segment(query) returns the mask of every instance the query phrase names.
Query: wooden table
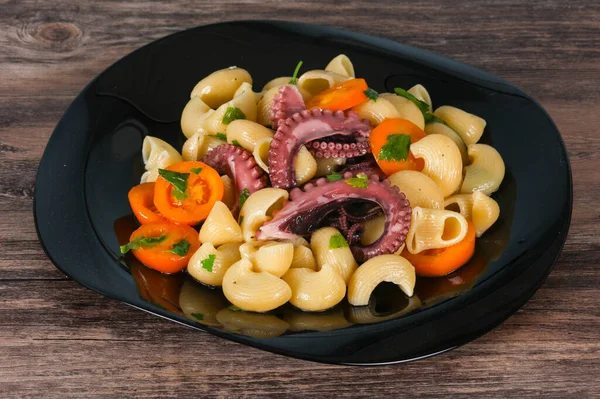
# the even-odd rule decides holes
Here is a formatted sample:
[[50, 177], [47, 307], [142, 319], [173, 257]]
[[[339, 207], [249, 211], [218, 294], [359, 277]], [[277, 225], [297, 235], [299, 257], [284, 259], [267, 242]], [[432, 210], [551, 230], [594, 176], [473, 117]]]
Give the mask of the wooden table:
[[[166, 1], [0, 1], [0, 319], [0, 397], [175, 397], [362, 396], [445, 396], [449, 394], [520, 397], [528, 395], [589, 397], [600, 394], [600, 243], [598, 200], [600, 195], [600, 2], [579, 0], [519, 1], [447, 2], [408, 2], [402, 6], [391, 0], [370, 3], [354, 0], [316, 4], [305, 1], [253, 1], [235, 2], [183, 1], [176, 5]], [[385, 37], [480, 67], [520, 86], [543, 104], [560, 128], [572, 160], [575, 195], [572, 226], [564, 252], [548, 280], [529, 303], [498, 328], [479, 339], [449, 353], [410, 364], [370, 368], [330, 366], [287, 358], [236, 344], [165, 321], [89, 291], [62, 275], [45, 256], [36, 237], [32, 212], [32, 200], [36, 170], [47, 141], [62, 113], [85, 84], [117, 59], [144, 44], [182, 29], [226, 19], [282, 18], [323, 24]]]

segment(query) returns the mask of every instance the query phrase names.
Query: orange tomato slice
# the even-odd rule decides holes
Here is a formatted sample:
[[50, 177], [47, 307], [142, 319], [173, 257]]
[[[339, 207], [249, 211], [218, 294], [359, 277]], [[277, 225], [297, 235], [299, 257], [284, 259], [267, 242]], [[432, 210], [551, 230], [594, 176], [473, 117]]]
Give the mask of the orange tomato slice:
[[424, 161], [420, 158], [415, 158], [409, 150], [407, 160], [385, 160], [379, 159], [380, 153], [382, 149], [388, 142], [388, 137], [395, 134], [404, 134], [410, 136], [410, 144], [418, 141], [426, 136], [425, 132], [413, 123], [405, 119], [397, 118], [390, 118], [385, 120], [371, 131], [370, 136], [370, 146], [377, 163], [384, 173], [388, 176], [396, 172], [403, 170], [411, 170], [422, 171], [424, 167]]
[[362, 103], [368, 100], [368, 99], [364, 92], [368, 89], [368, 85], [364, 79], [351, 79], [337, 86], [319, 93], [307, 101], [306, 106], [307, 109], [318, 108], [331, 110], [333, 111], [340, 110], [344, 111]]
[[473, 255], [475, 250], [475, 228], [472, 222], [469, 221], [467, 234], [463, 240], [451, 246], [445, 248], [425, 250], [417, 254], [410, 254], [406, 248], [402, 251], [402, 256], [406, 258], [415, 268], [416, 274], [420, 276], [433, 277], [444, 276], [458, 269], [469, 261]]
[[159, 214], [153, 202], [155, 183], [152, 182], [148, 183], [144, 183], [133, 187], [128, 194], [129, 203], [136, 218], [140, 224], [167, 222], [167, 220]]
[[154, 204], [162, 216], [174, 223], [181, 224], [194, 225], [205, 219], [208, 215], [216, 201], [221, 201], [224, 191], [224, 185], [217, 171], [202, 162], [190, 161], [173, 164], [165, 169], [169, 171], [190, 174], [187, 178], [186, 189], [182, 196], [176, 197], [173, 192], [178, 189], [161, 176], [157, 178], [154, 191]]
[[[200, 246], [200, 242], [198, 236], [198, 232], [190, 226], [184, 225], [177, 225], [169, 223], [151, 223], [143, 225], [132, 233], [130, 237], [130, 243], [144, 239], [154, 239], [159, 241], [147, 246], [142, 242], [137, 249], [131, 249], [134, 256], [142, 263], [148, 267], [164, 273], [175, 273], [184, 269], [187, 265], [190, 258]], [[185, 246], [184, 241], [189, 244], [185, 253], [179, 254], [174, 252], [178, 246]]]

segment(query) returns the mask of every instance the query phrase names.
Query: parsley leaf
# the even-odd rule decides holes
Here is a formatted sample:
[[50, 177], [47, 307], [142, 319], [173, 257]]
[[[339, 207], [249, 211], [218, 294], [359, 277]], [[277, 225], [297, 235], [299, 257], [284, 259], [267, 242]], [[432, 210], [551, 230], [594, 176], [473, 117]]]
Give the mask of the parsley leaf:
[[404, 97], [410, 100], [411, 101], [420, 109], [424, 116], [430, 109], [429, 105], [426, 103], [418, 99], [410, 93], [405, 90], [401, 88], [395, 88], [394, 90], [396, 94], [402, 97]]
[[250, 195], [249, 190], [246, 188], [244, 188], [240, 194], [239, 203], [239, 209], [241, 209], [247, 199]]
[[137, 250], [141, 248], [141, 246], [150, 247], [154, 246], [164, 241], [167, 237], [166, 235], [162, 235], [158, 237], [147, 237], [141, 236], [126, 244], [127, 245], [120, 246], [120, 253], [124, 254], [133, 249]]
[[239, 311], [243, 311], [243, 309], [237, 306], [233, 305], [232, 305], [227, 308], [231, 311], [237, 312]]
[[193, 168], [192, 167], [191, 172], [195, 174], [199, 174], [202, 170], [202, 168], [200, 167], [198, 168]]
[[387, 136], [386, 140], [386, 144], [382, 146], [378, 156], [378, 160], [393, 161], [403, 161], [407, 159], [409, 152], [411, 141], [410, 135], [404, 134], [393, 134]]
[[185, 200], [188, 196], [188, 194], [179, 190], [180, 189], [174, 188], [173, 189], [171, 192], [171, 195], [180, 201]]
[[437, 117], [433, 114], [429, 112], [425, 112], [424, 115], [425, 124], [433, 123], [437, 123], [446, 124], [443, 120]]
[[215, 137], [220, 140], [227, 141], [227, 138], [226, 134], [218, 132], [218, 133], [215, 134]]
[[[176, 189], [172, 191], [173, 196], [180, 200], [185, 198], [179, 198], [178, 195], [181, 194], [182, 197], [187, 188], [187, 180], [190, 174], [191, 173], [183, 173], [162, 169], [158, 169], [159, 175], [166, 180]], [[176, 193], [176, 192], [177, 189], [180, 193]]]
[[342, 234], [338, 233], [338, 234], [333, 235], [330, 237], [329, 244], [329, 249], [334, 249], [348, 247], [348, 243], [342, 235]]
[[239, 147], [242, 147], [239, 141], [235, 139], [233, 141], [232, 139], [232, 144]]
[[212, 272], [215, 259], [216, 259], [216, 255], [212, 254], [211, 253], [208, 257], [201, 261], [201, 265], [203, 269], [207, 270], [208, 272]]
[[338, 181], [343, 179], [343, 177], [341, 174], [337, 173], [333, 173], [326, 176], [329, 181], [332, 182]]
[[184, 256], [188, 253], [190, 247], [190, 243], [184, 238], [175, 244], [174, 245], [172, 249], [167, 251], [183, 257]]
[[222, 119], [222, 123], [226, 125], [230, 124], [233, 121], [239, 119], [244, 119], [247, 117], [246, 116], [240, 108], [234, 107], [228, 107]]
[[199, 320], [203, 320], [203, 314], [199, 313], [191, 313], [190, 315], [196, 319]]
[[244, 217], [242, 214], [239, 218], [238, 224], [241, 225], [242, 225], [244, 218]]
[[378, 92], [373, 89], [369, 88], [368, 89], [364, 91], [365, 96], [375, 102], [377, 101], [379, 94]]
[[297, 83], [297, 76], [300, 69], [303, 63], [303, 61], [299, 61], [295, 69], [291, 79], [288, 83], [291, 84], [296, 85]]
[[349, 185], [358, 188], [367, 188], [368, 186], [368, 177], [364, 174], [360, 174], [355, 177], [347, 179], [344, 181]]

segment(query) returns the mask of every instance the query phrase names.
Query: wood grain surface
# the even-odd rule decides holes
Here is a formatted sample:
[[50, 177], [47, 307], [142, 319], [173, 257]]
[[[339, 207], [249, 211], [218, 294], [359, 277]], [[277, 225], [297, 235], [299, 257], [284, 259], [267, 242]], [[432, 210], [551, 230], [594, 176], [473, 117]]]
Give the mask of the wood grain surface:
[[[600, 2], [578, 0], [445, 2], [380, 0], [372, 3], [357, 0], [312, 2], [306, 1], [136, 1], [128, 0], [66, 1], [0, 0], [0, 398], [54, 397], [159, 397], [310, 397], [351, 396], [378, 397], [490, 396], [599, 397], [600, 388], [600, 214], [598, 206], [600, 191]], [[549, 279], [528, 304], [494, 331], [449, 353], [409, 364], [369, 368], [330, 366], [292, 359], [236, 344], [168, 322], [92, 292], [67, 279], [45, 257], [36, 236], [32, 212], [32, 197], [37, 166], [52, 130], [71, 101], [87, 82], [120, 57], [159, 37], [197, 25], [232, 19], [279, 19], [324, 24], [388, 38], [477, 66], [517, 85], [543, 103], [563, 134], [573, 167], [574, 193], [573, 219], [566, 247]]]

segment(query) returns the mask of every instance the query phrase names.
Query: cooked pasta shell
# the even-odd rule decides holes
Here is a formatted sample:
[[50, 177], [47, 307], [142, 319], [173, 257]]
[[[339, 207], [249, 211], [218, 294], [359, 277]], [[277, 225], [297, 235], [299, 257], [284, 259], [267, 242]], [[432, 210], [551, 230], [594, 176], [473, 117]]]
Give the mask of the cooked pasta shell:
[[348, 285], [348, 299], [349, 303], [355, 306], [361, 306], [368, 305], [371, 294], [376, 287], [382, 282], [390, 282], [398, 285], [403, 292], [409, 297], [413, 295], [416, 278], [415, 270], [411, 263], [403, 257], [395, 255], [380, 255], [370, 259], [361, 265], [352, 276]]
[[237, 242], [241, 243], [243, 241], [242, 234], [242, 230], [233, 216], [229, 208], [222, 201], [217, 201], [214, 205], [208, 216], [201, 227], [199, 234], [199, 238], [201, 242], [210, 242], [217, 246], [226, 243]]
[[448, 137], [455, 143], [461, 154], [461, 158], [464, 166], [468, 163], [467, 148], [459, 134], [454, 131], [453, 129], [442, 123], [435, 122], [433, 123], [429, 123], [425, 126], [425, 130], [426, 134], [440, 134]]
[[180, 123], [183, 134], [188, 138], [197, 133], [205, 133], [205, 126], [206, 118], [214, 112], [208, 105], [204, 103], [200, 97], [192, 97], [186, 105], [182, 113]]
[[493, 199], [478, 191], [471, 194], [461, 194], [450, 197], [445, 201], [445, 209], [451, 209], [458, 208], [459, 212], [467, 219], [472, 221], [475, 227], [477, 237], [481, 237], [485, 231], [491, 227], [498, 219], [500, 214], [500, 209], [498, 203]]
[[252, 79], [249, 73], [245, 69], [234, 67], [218, 70], [209, 75], [200, 81], [193, 89], [190, 96], [191, 98], [198, 97], [211, 108], [215, 109], [232, 99], [235, 93], [241, 85], [245, 83], [252, 84]]
[[252, 313], [241, 311], [236, 311], [226, 308], [217, 313], [216, 318], [223, 326], [227, 330], [236, 333], [256, 338], [270, 338], [279, 336], [286, 332], [289, 326], [287, 322], [273, 315], [265, 314]]
[[179, 296], [179, 305], [186, 317], [191, 320], [205, 325], [221, 327], [221, 325], [216, 318], [217, 313], [222, 309], [227, 306], [228, 303], [220, 290], [216, 290], [188, 280], [186, 280], [182, 285]]
[[487, 122], [478, 116], [474, 115], [455, 107], [449, 106], [441, 106], [435, 110], [434, 115], [442, 120], [460, 135], [463, 141], [467, 146], [478, 142], [482, 135]]
[[333, 72], [322, 70], [310, 70], [301, 75], [298, 79], [297, 84], [298, 87], [307, 91], [312, 96], [330, 88], [337, 86], [350, 78]]
[[351, 78], [355, 78], [355, 73], [353, 65], [350, 59], [344, 54], [340, 54], [331, 60], [328, 64], [325, 69], [327, 71], [333, 72], [339, 75], [344, 76]]
[[441, 189], [430, 177], [420, 172], [409, 170], [405, 170], [394, 173], [386, 179], [390, 181], [392, 186], [397, 186], [405, 195], [409, 202], [411, 207], [419, 206], [423, 208], [442, 209], [444, 204], [444, 197]]
[[[274, 242], [253, 242], [243, 244], [241, 251], [244, 257], [252, 261], [254, 266], [253, 270], [260, 272], [267, 272], [278, 277], [283, 276], [291, 266], [294, 254], [294, 247], [292, 243]], [[259, 243], [263, 245], [255, 245]]]
[[211, 150], [216, 147], [226, 143], [223, 141], [218, 139], [214, 136], [210, 136], [205, 132], [198, 132], [187, 139], [183, 146], [182, 151], [183, 160], [188, 161], [195, 161], [200, 160]]
[[505, 172], [505, 166], [502, 158], [496, 149], [486, 144], [473, 144], [468, 146], [468, 155], [472, 160], [471, 164], [465, 167], [465, 177], [461, 189], [461, 193], [467, 193], [480, 191], [488, 195], [497, 191], [504, 178]]
[[272, 79], [263, 86], [262, 91], [264, 93], [268, 91], [273, 88], [278, 88], [281, 86], [288, 84], [292, 78], [291, 76], [286, 76], [288, 77], [280, 77]]
[[373, 243], [379, 239], [383, 233], [385, 228], [385, 223], [386, 219], [385, 215], [380, 215], [372, 219], [366, 221], [362, 223], [364, 227], [364, 232], [361, 237], [361, 243], [364, 245], [369, 245]]
[[449, 138], [443, 135], [435, 134], [431, 134], [410, 145], [410, 150], [416, 158], [423, 158], [425, 165], [422, 173], [430, 177], [440, 188], [444, 197], [451, 195], [459, 189], [462, 179], [462, 161], [460, 151], [454, 142]]
[[250, 195], [245, 202], [240, 211], [240, 215], [239, 219], [242, 230], [243, 239], [247, 242], [255, 240], [256, 231], [266, 222], [272, 219], [273, 212], [280, 209], [287, 200], [289, 195], [287, 191], [283, 189], [273, 188], [266, 188], [255, 192]]
[[411, 225], [407, 234], [406, 245], [407, 250], [412, 254], [419, 253], [424, 250], [431, 249], [444, 248], [455, 244], [461, 241], [466, 236], [468, 229], [468, 224], [466, 219], [460, 214], [455, 212], [444, 210], [437, 210], [418, 207], [414, 207], [411, 217]]
[[145, 165], [146, 171], [142, 176], [141, 183], [157, 181], [158, 173], [158, 169], [163, 169], [171, 165], [182, 161], [183, 159], [181, 155], [168, 143], [156, 137], [150, 136], [145, 136], [142, 147], [142, 158]]
[[235, 120], [229, 124], [226, 129], [227, 142], [230, 143], [237, 142], [246, 150], [252, 153], [256, 146], [257, 142], [266, 139], [272, 139], [274, 134], [273, 131], [255, 122], [247, 120]]
[[430, 109], [433, 109], [432, 101], [430, 96], [428, 92], [425, 87], [420, 84], [417, 84], [409, 89], [407, 92], [411, 94], [419, 100], [424, 102], [429, 105]]
[[410, 100], [406, 98], [393, 94], [389, 93], [381, 93], [377, 101], [380, 102], [379, 98], [382, 98], [391, 103], [396, 109], [399, 116], [396, 117], [400, 118], [407, 119], [419, 127], [419, 128], [424, 129], [425, 124], [423, 114], [419, 108]]
[[401, 118], [402, 116], [395, 106], [386, 98], [380, 95], [377, 101], [369, 100], [359, 105], [352, 108], [352, 110], [358, 113], [361, 119], [367, 119], [373, 127], [379, 125], [384, 119], [391, 118]]
[[290, 268], [306, 268], [317, 271], [317, 266], [315, 258], [313, 253], [311, 249], [305, 246], [300, 245], [294, 248], [293, 258], [291, 263]]
[[258, 166], [262, 168], [265, 172], [269, 173], [268, 165], [269, 161], [268, 157], [272, 138], [265, 138], [258, 141], [257, 142], [254, 148], [253, 153], [254, 158]]
[[221, 201], [231, 210], [235, 202], [235, 189], [234, 184], [231, 178], [227, 175], [220, 176], [224, 186], [224, 192], [223, 197]]
[[[229, 267], [241, 259], [239, 251], [240, 243], [230, 243], [222, 245], [217, 248], [211, 243], [205, 241], [190, 259], [187, 269], [188, 273], [197, 280], [207, 285], [218, 286], [222, 285], [224, 275]], [[211, 255], [215, 258], [211, 260]]]
[[333, 236], [337, 236], [342, 234], [336, 229], [331, 227], [325, 227], [319, 229], [312, 233], [310, 243], [312, 249], [319, 268], [326, 264], [333, 266], [339, 273], [346, 283], [359, 265], [356, 262], [348, 245], [340, 248], [330, 248], [330, 241]]
[[473, 194], [458, 194], [448, 197], [444, 202], [444, 209], [449, 210], [460, 213], [464, 217], [468, 220], [471, 220], [472, 215], [473, 199]]
[[239, 94], [229, 101], [223, 104], [213, 113], [207, 117], [204, 126], [207, 132], [213, 135], [225, 132], [227, 128], [227, 124], [223, 123], [224, 116], [229, 108], [239, 108], [243, 113], [246, 120], [256, 121], [257, 115], [257, 105], [255, 95], [250, 84], [244, 82], [239, 89]]
[[328, 309], [336, 305], [344, 298], [346, 291], [346, 285], [342, 277], [334, 266], [328, 264], [324, 264], [319, 271], [306, 268], [294, 268], [289, 270], [282, 278], [291, 288], [292, 294], [289, 300], [291, 304], [305, 311], [320, 311]]
[[315, 159], [307, 148], [303, 145], [301, 146], [295, 161], [295, 168], [296, 180], [298, 184], [303, 184], [307, 182], [312, 179], [315, 175], [317, 170], [317, 163]]
[[265, 312], [276, 308], [286, 303], [291, 297], [292, 293], [288, 284], [281, 279], [267, 272], [261, 272], [257, 273], [252, 270], [252, 263], [247, 259], [241, 259], [228, 269], [223, 279], [223, 291], [227, 299], [234, 305], [248, 311]]

